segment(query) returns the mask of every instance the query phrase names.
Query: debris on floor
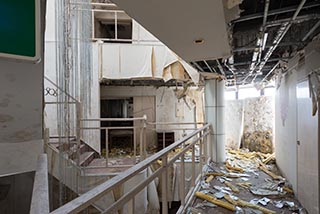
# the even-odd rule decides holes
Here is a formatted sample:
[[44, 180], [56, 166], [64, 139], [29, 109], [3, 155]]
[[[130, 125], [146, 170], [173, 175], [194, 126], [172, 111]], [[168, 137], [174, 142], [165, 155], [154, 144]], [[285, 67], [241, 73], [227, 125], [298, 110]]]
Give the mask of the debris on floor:
[[[188, 209], [187, 213], [263, 213], [267, 214], [280, 213], [300, 214], [307, 213], [294, 196], [291, 186], [281, 174], [275, 165], [275, 154], [266, 154], [259, 152], [249, 152], [245, 150], [229, 150], [227, 156], [226, 162], [221, 164], [212, 162], [205, 166], [200, 188], [195, 194], [195, 198], [192, 204]], [[209, 203], [213, 206], [208, 206]]]

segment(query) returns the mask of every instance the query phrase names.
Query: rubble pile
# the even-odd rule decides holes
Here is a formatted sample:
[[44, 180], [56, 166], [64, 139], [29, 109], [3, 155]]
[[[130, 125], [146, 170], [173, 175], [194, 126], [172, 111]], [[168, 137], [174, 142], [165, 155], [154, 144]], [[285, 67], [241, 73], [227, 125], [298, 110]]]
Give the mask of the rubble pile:
[[295, 198], [290, 184], [280, 174], [275, 164], [275, 154], [266, 154], [259, 152], [249, 152], [245, 150], [229, 150], [226, 162], [222, 164], [212, 162], [204, 167], [203, 176], [201, 182], [200, 189], [195, 194], [195, 199], [191, 208], [189, 207], [187, 213], [236, 213], [240, 214], [245, 213], [263, 213], [267, 214], [280, 213], [300, 214], [307, 213], [306, 211]]

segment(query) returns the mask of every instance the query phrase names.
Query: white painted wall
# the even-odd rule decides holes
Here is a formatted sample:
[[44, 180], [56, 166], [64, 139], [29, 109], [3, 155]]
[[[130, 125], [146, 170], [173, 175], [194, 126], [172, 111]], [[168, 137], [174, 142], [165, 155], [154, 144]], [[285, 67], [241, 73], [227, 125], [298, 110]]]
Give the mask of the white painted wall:
[[280, 87], [276, 90], [275, 103], [275, 148], [277, 164], [282, 172], [286, 176], [293, 186], [294, 191], [297, 192], [297, 161], [299, 157], [297, 157], [297, 142], [298, 138], [297, 133], [297, 109], [296, 86], [298, 82], [306, 78], [308, 73], [314, 69], [320, 67], [320, 63], [319, 59], [320, 55], [320, 41], [313, 41], [305, 49], [305, 63], [300, 63], [298, 55], [289, 61], [289, 70], [286, 76], [282, 79]]
[[[56, 63], [56, 45], [57, 43], [55, 35], [55, 0], [48, 0], [47, 9], [46, 21], [45, 44], [45, 76], [56, 84], [57, 82], [57, 77], [58, 73]], [[99, 85], [99, 62], [98, 47], [96, 43], [93, 43], [92, 46], [93, 58], [93, 62], [91, 80], [91, 90], [82, 93], [89, 93], [91, 97], [91, 102], [89, 107], [85, 109], [82, 105], [84, 112], [81, 118], [100, 118]], [[46, 128], [49, 128], [50, 136], [58, 136], [57, 106], [52, 104], [45, 104], [45, 124]], [[100, 134], [99, 130], [86, 130], [82, 132], [82, 139], [92, 148], [100, 154]], [[57, 87], [46, 80], [44, 80], [44, 88], [51, 88], [57, 90]], [[57, 97], [47, 95], [45, 98], [45, 102], [57, 102]], [[86, 126], [97, 127], [99, 126], [99, 122], [87, 122], [83, 124]], [[75, 127], [76, 121], [74, 116], [71, 122], [73, 129], [71, 129], [71, 135], [75, 135]], [[72, 104], [68, 107], [70, 107], [71, 114], [75, 114], [76, 110], [76, 106]], [[77, 100], [81, 102], [80, 98], [74, 96]]]
[[[297, 189], [297, 167], [296, 144], [297, 139], [296, 128], [296, 89], [297, 73], [295, 72], [283, 78], [284, 80], [279, 89], [276, 90], [275, 103], [275, 149], [277, 164], [282, 172], [292, 185], [295, 193]], [[286, 117], [283, 122], [283, 118]]]
[[153, 45], [155, 44], [164, 45], [164, 44], [160, 42], [157, 38], [143, 27], [136, 21], [132, 19], [132, 36], [133, 44], [144, 44]]
[[[43, 53], [42, 55], [42, 62], [35, 64], [24, 61], [17, 61], [0, 58], [0, 175], [8, 173], [13, 174], [35, 170], [37, 157], [42, 151], [42, 124], [43, 76]], [[42, 17], [44, 17], [44, 7], [42, 7]], [[42, 6], [45, 6], [45, 0], [41, 1]], [[31, 146], [28, 142], [34, 141]], [[42, 29], [42, 36], [45, 34]]]

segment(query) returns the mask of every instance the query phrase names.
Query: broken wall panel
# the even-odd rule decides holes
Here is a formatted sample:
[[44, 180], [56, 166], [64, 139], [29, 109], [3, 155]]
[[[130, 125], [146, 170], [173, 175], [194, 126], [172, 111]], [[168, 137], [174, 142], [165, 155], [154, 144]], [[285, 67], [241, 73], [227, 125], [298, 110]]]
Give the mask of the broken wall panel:
[[237, 149], [241, 147], [247, 148], [251, 151], [258, 151], [266, 153], [271, 153], [273, 150], [273, 140], [274, 118], [274, 102], [272, 97], [263, 96], [256, 98], [249, 98], [242, 100], [230, 100], [226, 101], [226, 116], [225, 120], [227, 129], [226, 130], [226, 147], [228, 148]]
[[101, 79], [162, 79], [166, 81], [173, 79], [184, 81], [192, 81], [197, 84], [199, 81], [199, 73], [191, 66], [180, 58], [169, 49], [162, 45], [149, 45], [127, 44], [121, 44], [99, 43], [99, 49], [93, 53], [100, 56], [98, 63], [100, 66], [101, 72], [100, 70]]
[[251, 151], [259, 151], [265, 153], [272, 153], [273, 149], [273, 138], [274, 116], [274, 103], [273, 98], [264, 96], [262, 97], [245, 99], [244, 104], [244, 109], [243, 140], [242, 144], [244, 148], [248, 148]]
[[226, 148], [237, 149], [240, 147], [243, 127], [243, 100], [226, 100], [225, 111], [225, 116], [226, 126], [225, 124], [226, 130], [225, 128], [226, 138], [225, 140], [226, 144]]

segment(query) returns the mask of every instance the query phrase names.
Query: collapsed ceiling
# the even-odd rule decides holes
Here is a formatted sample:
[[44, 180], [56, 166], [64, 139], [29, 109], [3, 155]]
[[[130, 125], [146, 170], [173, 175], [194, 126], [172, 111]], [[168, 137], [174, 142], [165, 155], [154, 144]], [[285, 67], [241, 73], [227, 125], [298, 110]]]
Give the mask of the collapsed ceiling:
[[[260, 87], [268, 84], [276, 73], [287, 70], [287, 61], [298, 53], [304, 54], [301, 50], [320, 32], [320, 0], [223, 0], [224, 16], [218, 15], [208, 8], [214, 7], [215, 11], [219, 7], [215, 7], [213, 1], [206, 1], [196, 2], [196, 8], [194, 1], [175, 2], [176, 4], [152, 1], [148, 2], [137, 0], [130, 2], [122, 0], [112, 0], [155, 35], [182, 58], [187, 61], [207, 78], [225, 76], [227, 86], [251, 84]], [[203, 43], [199, 46], [189, 42], [201, 35], [198, 40]], [[227, 32], [223, 37], [217, 31]], [[221, 26], [221, 22], [227, 26], [224, 30]], [[229, 47], [224, 45], [227, 39]], [[111, 2], [108, 0], [103, 0], [103, 2]], [[217, 28], [215, 23], [220, 24]], [[208, 32], [207, 36], [202, 36]]]
[[211, 72], [220, 74], [226, 77], [228, 86], [236, 85], [251, 84], [260, 86], [268, 83], [275, 73], [286, 69], [288, 60], [302, 50], [320, 31], [320, 1], [316, 0], [243, 0], [239, 6], [241, 10], [240, 17], [230, 22], [228, 25], [231, 37], [231, 43], [232, 55], [228, 58], [223, 58], [212, 60], [202, 60], [189, 62], [196, 68], [202, 72]]

